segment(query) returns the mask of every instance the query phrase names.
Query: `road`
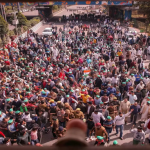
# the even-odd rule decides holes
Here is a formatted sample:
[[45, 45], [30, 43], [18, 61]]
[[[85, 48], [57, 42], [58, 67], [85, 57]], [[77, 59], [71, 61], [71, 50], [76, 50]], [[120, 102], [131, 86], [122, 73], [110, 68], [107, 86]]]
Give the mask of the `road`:
[[[130, 133], [130, 130], [132, 126], [132, 123], [128, 123], [128, 124], [124, 126], [124, 137], [123, 135], [124, 140], [120, 140], [115, 134], [117, 132], [113, 131], [110, 135], [110, 141], [109, 145], [111, 145], [115, 139], [116, 140], [117, 140], [119, 144], [120, 145], [124, 146], [131, 145], [132, 145], [133, 135], [133, 133]], [[55, 143], [56, 140], [53, 139], [52, 133], [48, 133], [50, 134], [45, 134], [44, 133], [42, 142], [43, 146], [50, 146], [54, 143]], [[57, 13], [55, 13], [54, 17], [58, 17], [63, 15], [67, 15], [67, 16], [71, 14], [72, 12], [66, 10], [62, 10]], [[47, 23], [46, 25], [44, 25], [38, 30], [37, 31], [38, 34], [42, 34], [42, 32], [46, 27], [50, 27], [49, 26]], [[148, 57], [144, 64], [145, 64], [145, 66], [149, 63], [150, 57], [149, 55]], [[69, 9], [75, 9], [80, 6], [79, 5], [77, 6], [70, 6]], [[58, 22], [54, 23], [57, 24], [58, 28], [61, 27], [62, 27], [63, 23], [56, 23]], [[93, 145], [93, 141], [89, 142], [88, 140], [89, 145]], [[145, 145], [149, 144], [147, 142], [149, 141], [146, 141]], [[138, 121], [139, 121], [140, 116], [138, 116]], [[128, 117], [128, 122], [130, 122], [129, 118]], [[138, 122], [137, 124], [136, 126], [140, 125], [139, 124]], [[81, 5], [84, 7], [86, 6]], [[148, 137], [148, 135], [145, 136]]]
[[[63, 27], [63, 25], [65, 23], [58, 23], [59, 16], [60, 17], [62, 17], [64, 15], [68, 16], [72, 14], [74, 12], [71, 11], [63, 10], [61, 11], [60, 11], [56, 13], [55, 14], [51, 20], [53, 21], [53, 18], [58, 18], [56, 19], [58, 20], [55, 19], [55, 23], [59, 29], [59, 27]], [[43, 30], [47, 27], [51, 27], [47, 24], [43, 25], [40, 29], [39, 27], [39, 30], [35, 31], [37, 32], [35, 33], [42, 34]], [[74, 6], [69, 6], [68, 9], [77, 9], [77, 7], [86, 7], [89, 5], [72, 5]], [[81, 9], [80, 12], [82, 12]]]

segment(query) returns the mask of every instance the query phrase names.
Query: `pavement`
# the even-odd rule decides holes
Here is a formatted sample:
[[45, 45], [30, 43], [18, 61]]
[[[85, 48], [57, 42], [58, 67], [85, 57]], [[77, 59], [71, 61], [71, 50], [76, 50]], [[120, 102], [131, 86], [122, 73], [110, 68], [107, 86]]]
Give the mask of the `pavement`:
[[34, 11], [23, 12], [23, 15], [26, 16], [39, 16], [38, 11], [39, 10], [32, 10]]
[[10, 24], [8, 24], [9, 31], [10, 30], [12, 30], [16, 27]]
[[[113, 130], [111, 134], [110, 135], [110, 143], [107, 145], [111, 145], [115, 139], [116, 140], [117, 140], [119, 144], [120, 145], [125, 146], [132, 145], [133, 137], [133, 133], [130, 132], [130, 130], [133, 125], [132, 123], [128, 123], [128, 124], [124, 126], [123, 138], [125, 139], [121, 140], [120, 140], [118, 136], [115, 135], [116, 132], [114, 131]], [[44, 146], [50, 146], [54, 144], [57, 140], [54, 140], [51, 131], [49, 134], [45, 134], [43, 135], [42, 144]], [[63, 15], [67, 15], [68, 16], [73, 13], [71, 12], [66, 10], [62, 10], [57, 13], [55, 13], [54, 17], [58, 18]], [[48, 26], [50, 25], [46, 24], [44, 25], [40, 28], [37, 31], [38, 34], [42, 34], [42, 32], [46, 27], [50, 27]], [[150, 57], [149, 54], [146, 61], [144, 61], [144, 65], [147, 66], [150, 61], [149, 62], [150, 58]], [[56, 24], [58, 28], [63, 26], [64, 23], [58, 23], [56, 20], [55, 24]], [[73, 5], [75, 6], [70, 6], [69, 9], [75, 9], [80, 6], [78, 5], [79, 6]], [[94, 141], [86, 141], [92, 146], [94, 143]], [[140, 116], [138, 116], [136, 128], [139, 124], [138, 121], [140, 120]], [[148, 141], [146, 139], [145, 145], [148, 145]], [[135, 28], [135, 29], [138, 33], [140, 30]], [[130, 122], [129, 118], [128, 117], [128, 122]], [[81, 5], [81, 7], [86, 7], [82, 5]], [[148, 137], [148, 135], [145, 136]], [[52, 19], [53, 21], [53, 18]]]

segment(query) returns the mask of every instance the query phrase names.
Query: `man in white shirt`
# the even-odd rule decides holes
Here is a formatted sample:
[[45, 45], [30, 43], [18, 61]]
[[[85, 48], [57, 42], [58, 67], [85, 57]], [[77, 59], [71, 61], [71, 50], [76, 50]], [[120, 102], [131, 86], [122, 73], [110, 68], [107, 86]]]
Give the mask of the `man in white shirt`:
[[143, 130], [142, 131], [142, 127], [138, 126], [138, 128], [136, 129], [131, 129], [130, 132], [134, 133], [133, 138], [133, 145], [138, 145], [142, 140], [142, 144], [144, 144], [145, 140], [145, 134]]
[[132, 113], [130, 112], [134, 111], [132, 110], [126, 114], [122, 114], [122, 112], [119, 112], [119, 115], [115, 117], [114, 122], [114, 123], [116, 130], [116, 135], [118, 135], [118, 128], [120, 128], [120, 139], [123, 140], [123, 130], [125, 122], [125, 117], [126, 117]]
[[130, 81], [132, 82], [132, 86], [133, 86], [136, 79], [134, 75], [135, 74], [131, 74], [131, 76], [129, 76]]
[[143, 81], [139, 81], [141, 82], [136, 86], [136, 91], [137, 89], [141, 91], [144, 87], [145, 85], [144, 86]]
[[150, 80], [147, 75], [143, 80], [146, 85], [150, 82]]
[[92, 114], [91, 116], [93, 119], [93, 121], [96, 125], [96, 123], [100, 123], [101, 118], [102, 119], [105, 120], [105, 118], [102, 113], [98, 112], [97, 108]]
[[127, 95], [129, 96], [129, 100], [132, 106], [134, 104], [137, 99], [137, 97], [132, 90], [130, 95], [128, 92]]
[[115, 77], [112, 77], [112, 83], [113, 85], [119, 83], [119, 79], [115, 73]]

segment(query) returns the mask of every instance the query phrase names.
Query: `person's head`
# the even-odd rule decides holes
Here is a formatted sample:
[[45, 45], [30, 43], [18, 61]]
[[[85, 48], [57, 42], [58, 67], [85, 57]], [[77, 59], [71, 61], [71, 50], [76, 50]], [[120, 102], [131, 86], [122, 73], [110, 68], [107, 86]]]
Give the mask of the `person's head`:
[[97, 114], [98, 114], [98, 109], [95, 109], [94, 113]]
[[137, 106], [137, 102], [135, 102], [134, 105]]
[[95, 126], [98, 130], [101, 128], [101, 123], [96, 123]]
[[102, 136], [97, 136], [97, 140], [101, 142], [105, 140], [104, 139]]
[[138, 132], [142, 132], [142, 127], [140, 126], [137, 127]]
[[64, 113], [64, 109], [62, 107], [60, 110], [61, 113]]
[[96, 99], [99, 99], [101, 97], [98, 95], [96, 95]]
[[111, 121], [113, 119], [109, 116], [107, 116], [107, 121]]
[[93, 121], [93, 118], [91, 117], [88, 118], [89, 121]]
[[85, 96], [88, 95], [88, 92], [85, 92], [84, 94]]
[[141, 86], [143, 83], [143, 81], [140, 81]]
[[8, 122], [9, 125], [12, 125], [14, 123], [13, 119], [10, 119]]
[[100, 106], [103, 106], [105, 104], [102, 102], [100, 102]]
[[78, 114], [80, 112], [80, 108], [77, 108], [76, 111]]
[[58, 129], [61, 133], [64, 129], [61, 125]]
[[34, 127], [32, 129], [33, 133], [34, 132], [38, 130], [38, 128]]
[[131, 94], [134, 95], [134, 91], [131, 91]]
[[26, 133], [26, 129], [24, 129], [20, 131], [20, 135], [24, 135]]
[[119, 116], [122, 117], [123, 113], [122, 115], [122, 112], [119, 112]]
[[125, 97], [124, 102], [127, 103], [128, 99], [126, 98]]
[[26, 110], [25, 115], [29, 115], [29, 112], [27, 111]]
[[88, 105], [91, 106], [92, 104], [91, 100], [90, 102], [89, 100]]

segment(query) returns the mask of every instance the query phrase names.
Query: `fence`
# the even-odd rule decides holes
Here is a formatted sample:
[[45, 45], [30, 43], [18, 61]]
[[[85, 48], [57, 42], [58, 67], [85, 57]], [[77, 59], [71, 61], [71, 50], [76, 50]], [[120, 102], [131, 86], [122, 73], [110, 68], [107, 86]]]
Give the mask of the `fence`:
[[[32, 30], [34, 32], [35, 32], [43, 25], [43, 21], [40, 22], [31, 28], [29, 29]], [[25, 38], [27, 35], [27, 31], [25, 32], [20, 36], [23, 38]], [[19, 38], [18, 37], [13, 41], [16, 43], [18, 43]]]

